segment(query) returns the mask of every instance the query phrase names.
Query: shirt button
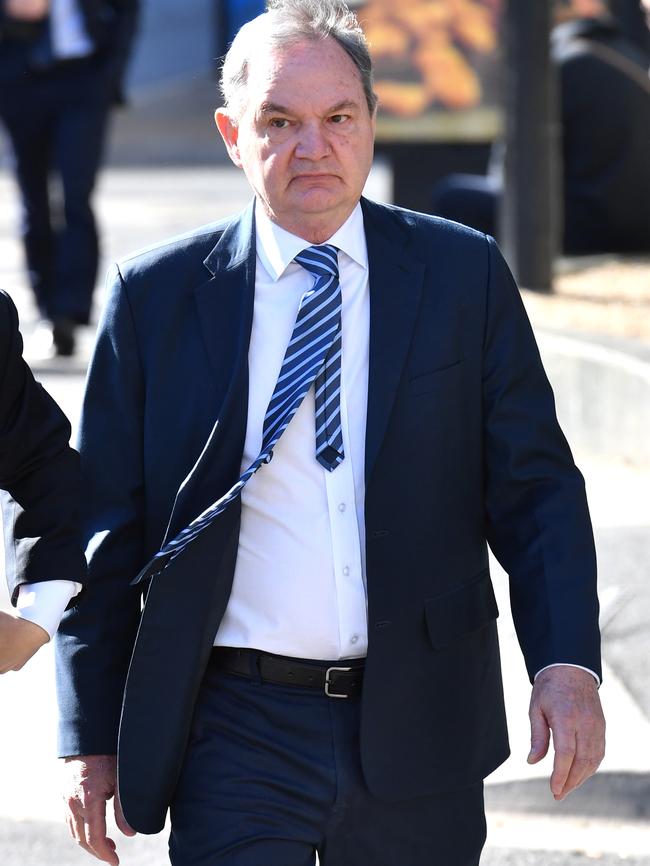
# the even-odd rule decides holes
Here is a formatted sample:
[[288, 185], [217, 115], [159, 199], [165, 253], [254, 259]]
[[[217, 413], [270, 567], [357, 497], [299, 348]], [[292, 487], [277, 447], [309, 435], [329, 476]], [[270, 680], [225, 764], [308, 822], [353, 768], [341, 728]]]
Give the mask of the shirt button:
[[342, 571], [343, 575], [348, 576], [350, 573], [350, 567], [346, 566], [342, 568]]
[[355, 634], [351, 637], [350, 641], [352, 644], [356, 644], [358, 642], [359, 638], [360, 637], [356, 634]]
[[345, 512], [346, 508], [346, 504], [343, 502], [338, 505], [338, 509], [341, 513]]

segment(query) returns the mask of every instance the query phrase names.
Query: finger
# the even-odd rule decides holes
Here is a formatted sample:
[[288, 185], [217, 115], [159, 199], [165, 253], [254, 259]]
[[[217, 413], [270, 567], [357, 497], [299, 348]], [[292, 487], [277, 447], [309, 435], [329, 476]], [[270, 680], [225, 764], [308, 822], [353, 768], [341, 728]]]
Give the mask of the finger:
[[87, 840], [85, 822], [83, 815], [83, 808], [78, 800], [74, 799], [69, 801], [68, 810], [68, 827], [73, 838], [77, 843], [81, 847], [90, 854], [95, 855]]
[[535, 764], [544, 758], [547, 754], [550, 742], [550, 730], [545, 717], [541, 710], [535, 707], [531, 707], [530, 713], [531, 737], [531, 746], [527, 761], [530, 764]]
[[560, 733], [554, 730], [553, 733], [555, 756], [554, 754], [554, 766], [550, 781], [550, 787], [555, 799], [563, 799], [562, 793], [574, 761], [576, 750], [576, 742], [575, 731], [570, 734]]
[[66, 816], [66, 822], [71, 837], [74, 841], [79, 842], [80, 837], [75, 818], [74, 818], [70, 812]]
[[588, 765], [586, 761], [581, 759], [575, 758], [571, 766], [569, 773], [560, 793], [559, 799], [564, 799], [570, 793], [577, 788], [591, 775], [593, 771], [588, 771]]
[[137, 835], [136, 831], [129, 825], [124, 815], [119, 795], [119, 794], [116, 790], [114, 797], [114, 808], [115, 820], [118, 828], [125, 836], [133, 836]]
[[90, 804], [86, 810], [85, 820], [86, 840], [91, 851], [97, 858], [114, 866], [118, 866], [119, 860], [115, 852], [116, 847], [114, 841], [108, 838], [106, 830], [105, 801], [101, 800]]
[[604, 736], [598, 730], [594, 736], [581, 735], [580, 730], [577, 734], [577, 744], [576, 753], [573, 763], [562, 792], [563, 798], [581, 785], [596, 772], [604, 756]]

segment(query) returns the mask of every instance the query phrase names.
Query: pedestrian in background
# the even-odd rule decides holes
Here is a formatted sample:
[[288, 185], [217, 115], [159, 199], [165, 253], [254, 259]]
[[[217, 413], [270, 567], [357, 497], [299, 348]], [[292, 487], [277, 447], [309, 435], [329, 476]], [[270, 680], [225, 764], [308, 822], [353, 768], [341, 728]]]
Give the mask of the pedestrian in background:
[[43, 322], [28, 347], [30, 357], [74, 354], [76, 326], [88, 324], [98, 261], [98, 237], [91, 197], [101, 161], [110, 107], [122, 99], [123, 79], [136, 27], [138, 0], [0, 0], [0, 117], [8, 134], [21, 201], [21, 229], [29, 278]]
[[[21, 668], [54, 633], [67, 603], [78, 593], [85, 578], [85, 561], [81, 545], [78, 508], [80, 472], [78, 454], [69, 447], [70, 425], [59, 407], [34, 379], [21, 354], [22, 342], [18, 328], [17, 312], [9, 296], [0, 291], [0, 494], [5, 540], [6, 575], [12, 603], [17, 606], [17, 613], [0, 612], [0, 673]], [[58, 592], [57, 601], [52, 602], [52, 591]]]

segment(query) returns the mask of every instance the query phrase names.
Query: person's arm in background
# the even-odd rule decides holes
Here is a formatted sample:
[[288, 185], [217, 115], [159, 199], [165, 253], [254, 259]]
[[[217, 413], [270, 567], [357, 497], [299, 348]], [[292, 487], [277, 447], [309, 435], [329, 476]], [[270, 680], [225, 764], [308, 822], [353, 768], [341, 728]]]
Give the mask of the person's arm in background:
[[0, 291], [0, 492], [5, 540], [6, 577], [12, 605], [18, 609], [11, 613], [0, 611], [0, 673], [18, 669], [53, 635], [64, 610], [84, 582], [86, 570], [78, 521], [79, 513], [80, 475], [78, 454], [69, 447], [70, 424], [55, 402], [34, 379], [22, 356], [22, 344], [15, 307], [7, 295]]
[[127, 102], [125, 80], [129, 61], [132, 54], [134, 41], [137, 34], [140, 0], [110, 0], [109, 5], [113, 11], [113, 18], [107, 22], [100, 22], [96, 32], [90, 34], [95, 38], [100, 51], [105, 55], [106, 69], [112, 93], [111, 97], [113, 102], [118, 105], [123, 105]]

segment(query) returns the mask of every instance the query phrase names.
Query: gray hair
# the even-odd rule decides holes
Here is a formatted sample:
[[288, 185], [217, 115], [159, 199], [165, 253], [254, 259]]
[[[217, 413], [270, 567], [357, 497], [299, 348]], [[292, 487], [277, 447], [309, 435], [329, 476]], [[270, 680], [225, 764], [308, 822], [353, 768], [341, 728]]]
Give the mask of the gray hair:
[[364, 93], [370, 114], [374, 114], [377, 104], [377, 97], [373, 88], [373, 69], [367, 42], [356, 17], [343, 0], [267, 0], [267, 11], [241, 27], [225, 56], [221, 72], [220, 87], [226, 109], [234, 119], [240, 117], [244, 107], [250, 60], [256, 46], [263, 41], [272, 48], [283, 48], [303, 41], [333, 38], [350, 58], [359, 72]]

